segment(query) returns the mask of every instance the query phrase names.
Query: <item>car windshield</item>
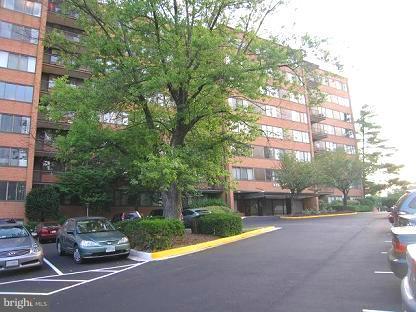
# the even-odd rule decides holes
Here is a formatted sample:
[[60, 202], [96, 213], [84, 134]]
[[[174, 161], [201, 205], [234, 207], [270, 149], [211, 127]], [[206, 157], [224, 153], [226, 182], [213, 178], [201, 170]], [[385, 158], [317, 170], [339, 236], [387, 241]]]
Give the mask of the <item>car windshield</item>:
[[30, 235], [29, 234], [25, 228], [21, 226], [9, 226], [5, 227], [0, 227], [0, 239], [7, 239], [14, 238], [27, 237]]
[[103, 219], [98, 219], [96, 220], [86, 220], [78, 221], [77, 224], [77, 233], [81, 234], [86, 233], [100, 232], [115, 231], [115, 229], [112, 224], [108, 221]]

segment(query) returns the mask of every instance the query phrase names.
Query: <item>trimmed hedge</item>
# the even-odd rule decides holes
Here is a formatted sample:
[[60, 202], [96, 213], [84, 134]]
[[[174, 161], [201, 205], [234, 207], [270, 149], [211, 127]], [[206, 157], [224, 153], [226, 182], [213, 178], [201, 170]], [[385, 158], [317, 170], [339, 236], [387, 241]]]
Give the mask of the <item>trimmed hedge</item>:
[[208, 210], [212, 213], [234, 213], [230, 208], [223, 206], [206, 206], [208, 207], [204, 207], [204, 209]]
[[202, 199], [198, 199], [191, 202], [188, 206], [188, 208], [198, 208], [214, 206], [219, 206], [228, 208], [229, 207], [225, 204], [224, 200], [217, 198], [204, 198]]
[[140, 220], [123, 221], [116, 224], [116, 228], [128, 237], [132, 248], [144, 251], [156, 251], [170, 248], [175, 237], [184, 235], [185, 229], [183, 224], [180, 220], [164, 219], [138, 219]]
[[196, 219], [195, 220], [195, 226], [192, 227], [193, 232], [197, 232], [199, 234], [205, 234], [218, 236], [222, 237], [226, 237], [239, 234], [242, 232], [242, 220], [240, 216], [236, 214], [226, 213], [212, 213], [210, 214], [204, 215]]

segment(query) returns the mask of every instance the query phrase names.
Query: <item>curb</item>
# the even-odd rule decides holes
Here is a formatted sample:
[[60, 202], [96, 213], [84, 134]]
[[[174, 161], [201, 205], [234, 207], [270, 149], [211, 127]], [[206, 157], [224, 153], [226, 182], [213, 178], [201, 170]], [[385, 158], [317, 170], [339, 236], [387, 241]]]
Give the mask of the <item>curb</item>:
[[292, 220], [311, 219], [328, 217], [344, 216], [357, 215], [357, 212], [353, 212], [351, 213], [330, 214], [323, 215], [307, 216], [298, 216], [300, 217], [292, 216], [294, 217], [286, 216], [281, 216], [280, 219], [288, 220]]
[[266, 227], [250, 231], [237, 235], [218, 239], [202, 243], [176, 248], [150, 253], [135, 250], [131, 249], [129, 259], [137, 261], [142, 261], [163, 260], [172, 258], [193, 253], [201, 251], [223, 245], [241, 240], [252, 237], [267, 233], [281, 229], [280, 227], [268, 226], [270, 227]]

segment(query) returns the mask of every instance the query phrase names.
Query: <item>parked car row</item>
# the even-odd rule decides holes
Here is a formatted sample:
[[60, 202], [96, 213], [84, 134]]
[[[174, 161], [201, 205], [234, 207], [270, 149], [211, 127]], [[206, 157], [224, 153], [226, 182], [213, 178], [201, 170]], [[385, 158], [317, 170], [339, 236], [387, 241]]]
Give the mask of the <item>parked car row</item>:
[[[40, 243], [49, 242], [55, 242], [57, 253], [62, 256], [68, 254], [72, 255], [73, 259], [76, 263], [82, 263], [85, 259], [118, 256], [127, 258], [130, 252], [130, 247], [128, 239], [125, 235], [115, 229], [112, 223], [105, 218], [101, 217], [81, 217], [67, 219], [61, 227], [58, 222], [42, 222], [37, 225], [32, 233], [23, 225], [12, 219], [0, 219], [0, 271], [31, 267], [39, 267], [42, 265], [44, 256], [42, 247]], [[212, 212], [203, 208], [196, 208], [183, 210], [183, 221], [186, 227], [190, 227], [194, 219]], [[130, 211], [116, 214], [112, 217], [112, 222], [116, 222], [139, 219], [142, 217], [138, 211]], [[150, 213], [149, 217], [163, 217], [163, 209], [155, 209]]]
[[392, 242], [392, 246], [388, 253], [388, 259], [391, 270], [398, 278], [402, 279], [401, 288], [402, 302], [403, 310], [409, 312], [416, 312], [416, 191], [411, 192], [407, 192], [401, 196], [396, 204], [391, 210], [388, 217], [389, 221], [394, 226], [391, 228]]

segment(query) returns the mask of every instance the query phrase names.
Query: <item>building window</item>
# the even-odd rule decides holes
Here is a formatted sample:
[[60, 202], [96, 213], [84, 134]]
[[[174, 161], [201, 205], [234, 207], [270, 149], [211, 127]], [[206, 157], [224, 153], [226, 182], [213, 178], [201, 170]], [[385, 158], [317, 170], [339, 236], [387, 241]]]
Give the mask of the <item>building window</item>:
[[277, 179], [277, 170], [271, 169], [265, 169], [265, 177], [266, 181], [276, 181]]
[[34, 16], [39, 17], [40, 17], [41, 13], [41, 3], [31, 1], [21, 0], [0, 0], [0, 4], [3, 8], [15, 11]]
[[26, 193], [26, 187], [25, 182], [0, 181], [0, 200], [7, 201], [23, 201], [25, 197]]
[[293, 141], [297, 142], [308, 143], [310, 142], [309, 138], [309, 134], [306, 132], [294, 130], [292, 131]]
[[11, 69], [24, 71], [33, 73], [35, 72], [36, 62], [36, 58], [34, 57], [23, 55], [13, 53], [4, 51], [0, 51], [0, 67]]
[[261, 125], [261, 128], [263, 132], [264, 136], [274, 138], [283, 139], [283, 129], [281, 128], [268, 125]]
[[39, 43], [38, 42], [39, 34], [39, 30], [23, 26], [0, 21], [0, 37], [27, 42], [35, 44]]
[[311, 154], [310, 152], [300, 151], [295, 151], [295, 156], [298, 161], [310, 162], [311, 160]]
[[247, 168], [233, 167], [233, 176], [235, 180], [254, 180], [253, 168]]
[[30, 117], [21, 116], [4, 114], [0, 114], [0, 131], [3, 132], [10, 132], [15, 133], [28, 134], [30, 130]]
[[232, 109], [243, 108], [248, 108], [248, 107], [253, 104], [251, 102], [244, 99], [238, 98], [229, 98], [228, 101], [229, 104]]
[[0, 166], [8, 166], [23, 167], [27, 167], [27, 149], [14, 148], [8, 147], [0, 147]]
[[281, 159], [283, 154], [284, 154], [284, 150], [276, 148], [266, 147], [264, 147], [264, 154], [265, 158], [270, 159], [274, 159], [279, 160]]
[[33, 86], [31, 86], [19, 85], [0, 81], [0, 99], [10, 100], [31, 103], [33, 98]]

